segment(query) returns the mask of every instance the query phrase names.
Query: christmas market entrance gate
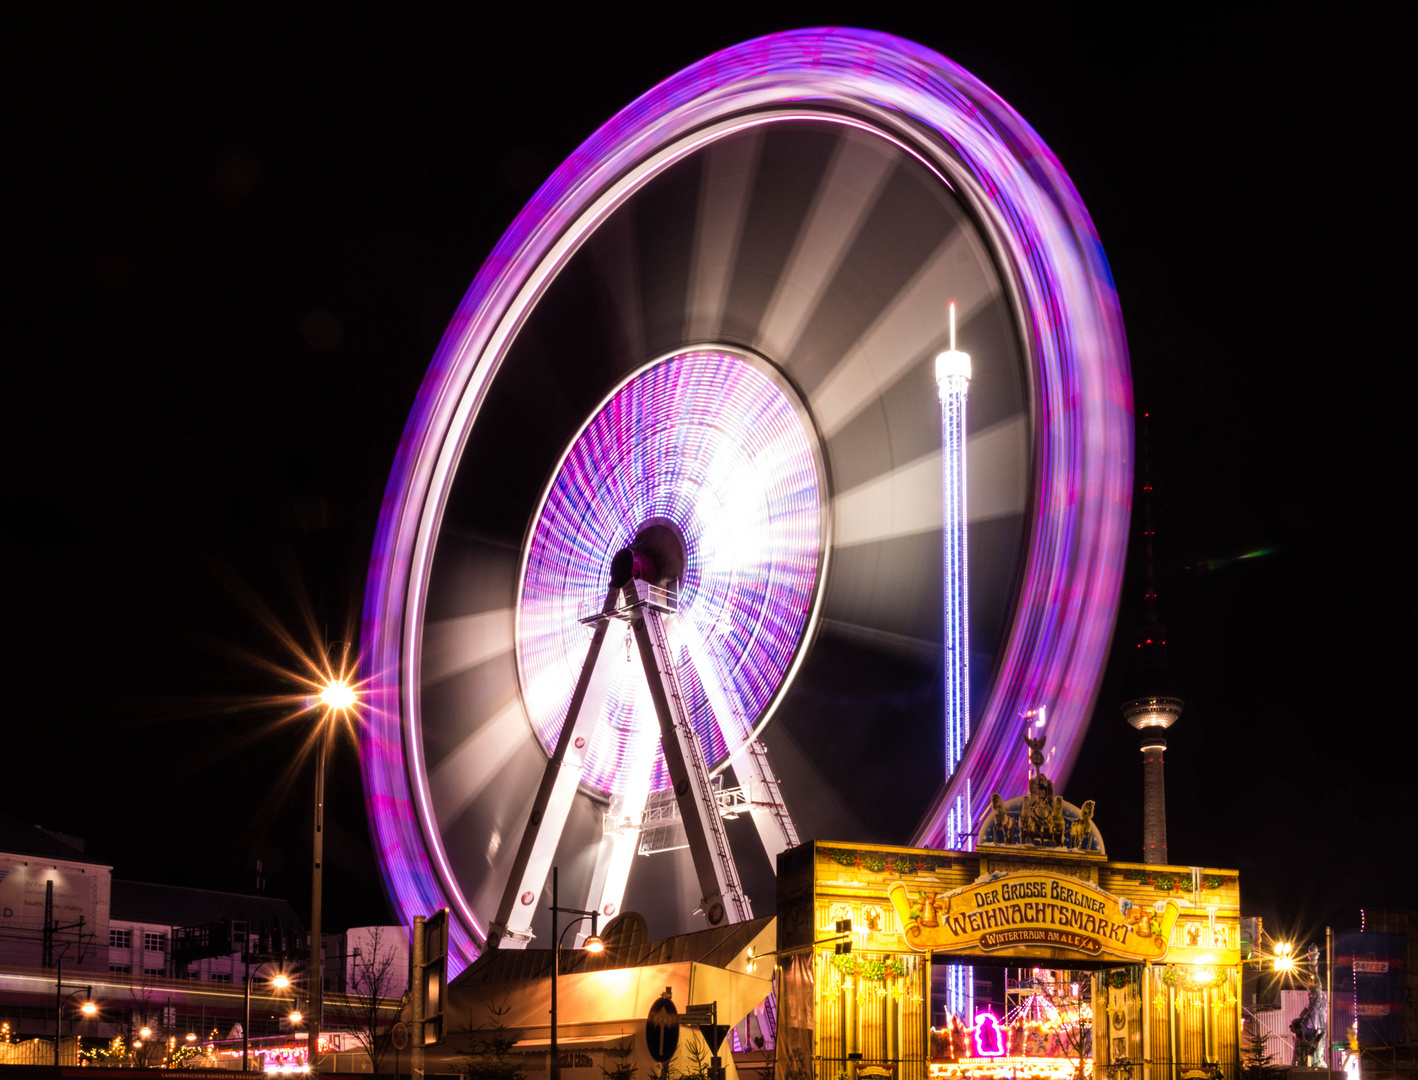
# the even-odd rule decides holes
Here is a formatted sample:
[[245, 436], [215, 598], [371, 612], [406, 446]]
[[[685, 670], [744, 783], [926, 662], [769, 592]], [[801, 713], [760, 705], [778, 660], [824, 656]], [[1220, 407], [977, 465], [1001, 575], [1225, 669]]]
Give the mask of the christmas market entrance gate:
[[[1044, 1059], [1011, 1057], [1008, 1031], [984, 1032], [988, 1060], [972, 1045], [964, 1061], [931, 1050], [930, 966], [934, 961], [1092, 971], [1093, 1053], [1074, 1067], [1115, 1080], [1238, 1080], [1241, 966], [1238, 875], [1235, 871], [1108, 862], [1095, 829], [1092, 851], [985, 844], [972, 853], [812, 841], [779, 856], [777, 909], [779, 1011], [776, 1080], [928, 1080], [933, 1077], [1050, 1075]], [[846, 936], [835, 928], [850, 919]], [[839, 951], [845, 937], [852, 951]]]

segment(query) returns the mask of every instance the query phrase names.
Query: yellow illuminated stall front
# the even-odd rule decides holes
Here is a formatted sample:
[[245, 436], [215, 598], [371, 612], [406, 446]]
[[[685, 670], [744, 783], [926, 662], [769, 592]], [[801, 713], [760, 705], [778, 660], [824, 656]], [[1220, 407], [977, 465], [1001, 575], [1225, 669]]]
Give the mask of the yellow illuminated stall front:
[[[1240, 963], [1238, 875], [1235, 871], [1108, 862], [1091, 812], [1052, 798], [1053, 808], [1031, 832], [1031, 795], [1005, 803], [998, 799], [982, 824], [978, 851], [958, 852], [815, 841], [780, 855], [778, 883], [779, 1000], [777, 1074], [780, 1080], [924, 1080], [928, 1077], [1083, 1077], [1099, 1069], [1112, 1080], [1236, 1080], [1239, 1065]], [[931, 963], [963, 963], [1006, 971], [1004, 1009], [981, 1008], [931, 1028]]]

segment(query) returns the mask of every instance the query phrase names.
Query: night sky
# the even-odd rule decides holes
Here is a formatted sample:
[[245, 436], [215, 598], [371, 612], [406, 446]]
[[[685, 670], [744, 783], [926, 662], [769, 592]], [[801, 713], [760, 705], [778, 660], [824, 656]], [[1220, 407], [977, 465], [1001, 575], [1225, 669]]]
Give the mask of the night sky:
[[[413, 397], [448, 319], [489, 249], [548, 172], [626, 102], [695, 59], [750, 36], [804, 25], [857, 24], [912, 37], [963, 64], [1013, 104], [1062, 159], [1091, 212], [1115, 273], [1131, 347], [1138, 410], [1152, 413], [1160, 606], [1186, 711], [1168, 742], [1171, 861], [1240, 869], [1246, 909], [1279, 934], [1358, 924], [1360, 907], [1416, 907], [1411, 571], [1408, 409], [1413, 354], [1401, 333], [1407, 221], [1397, 31], [1353, 13], [1343, 27], [1216, 12], [1141, 23], [1037, 9], [932, 4], [933, 15], [890, 14], [888, 5], [756, 6], [751, 17], [528, 11], [522, 23], [362, 9], [10, 7], [0, 19], [6, 49], [4, 238], [7, 637], [2, 812], [84, 837], [121, 877], [249, 891], [261, 859], [269, 892], [307, 906], [309, 765], [299, 757], [306, 730], [246, 703], [286, 688], [250, 657], [291, 661], [254, 612], [263, 607], [302, 638], [353, 631], [383, 486]], [[1140, 854], [1141, 759], [1118, 709], [1141, 587], [1134, 568], [1084, 754], [1064, 794], [1093, 800], [1112, 858]], [[367, 834], [354, 749], [342, 744], [332, 766], [327, 921], [338, 927], [389, 920]]]

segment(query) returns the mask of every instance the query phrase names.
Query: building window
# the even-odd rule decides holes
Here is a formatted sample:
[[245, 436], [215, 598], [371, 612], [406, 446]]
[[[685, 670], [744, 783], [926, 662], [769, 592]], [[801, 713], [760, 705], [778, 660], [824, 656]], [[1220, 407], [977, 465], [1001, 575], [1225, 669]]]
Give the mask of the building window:
[[247, 923], [243, 920], [233, 920], [231, 924], [231, 940], [233, 952], [240, 953], [246, 953], [247, 929]]
[[131, 974], [131, 965], [114, 965], [110, 964], [108, 969], [110, 974], [123, 975], [127, 975]]
[[157, 968], [144, 968], [143, 973], [144, 977], [162, 977], [164, 973], [163, 969]]
[[110, 929], [110, 947], [115, 948], [126, 949], [131, 948], [132, 938], [132, 934], [131, 930], [123, 929]]
[[144, 932], [143, 938], [145, 951], [158, 952], [165, 952], [166, 936], [158, 933]]
[[200, 970], [187, 970], [189, 971], [182, 972], [179, 977], [186, 980], [200, 980]]
[[230, 973], [212, 972], [209, 977], [209, 981], [219, 983], [232, 983], [232, 976]]

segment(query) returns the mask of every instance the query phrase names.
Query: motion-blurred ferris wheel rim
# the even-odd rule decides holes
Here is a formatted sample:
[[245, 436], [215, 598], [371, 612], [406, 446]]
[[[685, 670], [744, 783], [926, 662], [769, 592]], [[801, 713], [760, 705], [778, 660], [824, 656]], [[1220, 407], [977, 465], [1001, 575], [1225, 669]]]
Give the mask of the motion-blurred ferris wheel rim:
[[[433, 546], [450, 485], [483, 395], [525, 317], [564, 263], [621, 201], [677, 158], [736, 130], [793, 118], [815, 118], [862, 128], [912, 154], [958, 194], [988, 238], [1014, 307], [1033, 385], [1033, 489], [1019, 599], [997, 666], [999, 674], [959, 775], [973, 772], [977, 801], [1014, 776], [1015, 718], [1046, 701], [1064, 772], [1077, 750], [1107, 646], [1124, 557], [1131, 468], [1130, 391], [1120, 311], [1097, 236], [1073, 185], [1040, 138], [1008, 105], [966, 72], [931, 50], [897, 38], [858, 30], [803, 30], [757, 39], [718, 53], [668, 79], [615, 116], [556, 170], [514, 222], [477, 275], [434, 358], [401, 441], [381, 513], [366, 591], [363, 655], [371, 683], [371, 716], [363, 738], [363, 763], [370, 815], [390, 897], [403, 918], [448, 905], [455, 910], [454, 948], [464, 962], [476, 954], [481, 929], [457, 887], [428, 805], [418, 727], [419, 633]], [[939, 843], [939, 821], [922, 829], [918, 841]]]

